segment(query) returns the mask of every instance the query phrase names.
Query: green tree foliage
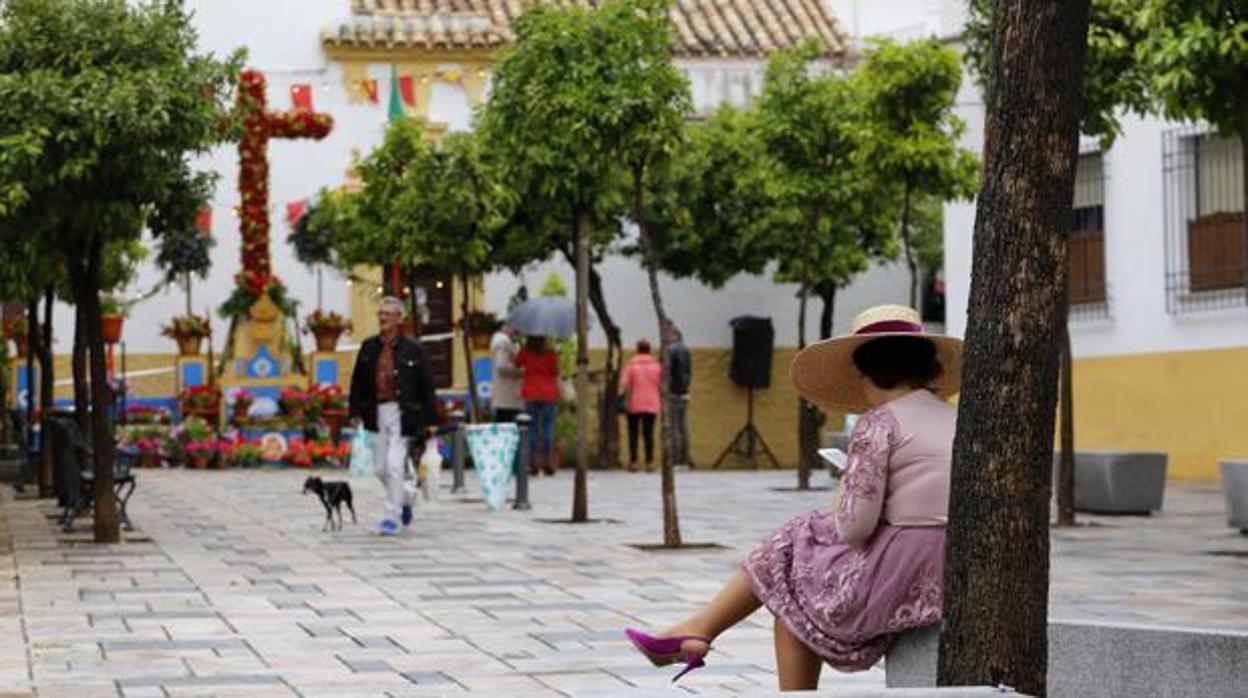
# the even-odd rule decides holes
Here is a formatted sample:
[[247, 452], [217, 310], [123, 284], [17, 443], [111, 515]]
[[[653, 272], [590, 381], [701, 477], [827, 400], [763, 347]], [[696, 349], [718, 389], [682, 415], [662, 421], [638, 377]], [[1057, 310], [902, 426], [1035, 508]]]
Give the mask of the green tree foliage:
[[[1141, 57], [1140, 47], [1148, 37], [1136, 18], [1140, 3], [1132, 0], [1092, 0], [1083, 88], [1080, 128], [1082, 134], [1100, 139], [1102, 148], [1108, 148], [1121, 132], [1120, 116], [1124, 109], [1143, 114], [1151, 109], [1152, 99], [1149, 89], [1149, 69]], [[970, 13], [966, 30], [966, 61], [981, 88], [989, 90], [988, 77], [991, 73], [989, 62], [992, 55], [991, 34], [994, 0], [969, 0]], [[1175, 0], [1174, 5], [1187, 4], [1182, 0]]]
[[958, 145], [965, 125], [954, 113], [955, 100], [961, 81], [961, 71], [957, 55], [933, 39], [900, 44], [889, 40], [874, 41], [866, 51], [864, 59], [854, 74], [866, 111], [863, 123], [866, 133], [862, 157], [875, 168], [880, 176], [900, 189], [900, 236], [911, 278], [909, 305], [918, 306], [919, 259], [914, 249], [911, 228], [916, 198], [934, 198], [942, 201], [971, 198], [977, 186], [978, 159], [973, 152]]
[[136, 239], [156, 211], [170, 212], [178, 191], [187, 187], [186, 159], [220, 141], [229, 89], [238, 62], [195, 53], [196, 35], [180, 0], [129, 2], [122, 0], [7, 0], [0, 4], [0, 133], [6, 134], [0, 152], [0, 182], [21, 182], [21, 196], [6, 195], [23, 203], [8, 210], [8, 216], [25, 216], [44, 253], [64, 258], [77, 303], [85, 308], [88, 343], [91, 353], [93, 434], [96, 472], [95, 540], [114, 543], [119, 536], [111, 483], [112, 439], [103, 346], [99, 333], [102, 268], [106, 243]]
[[1152, 88], [1165, 114], [1170, 118], [1208, 121], [1225, 133], [1239, 133], [1242, 137], [1248, 129], [1248, 7], [1241, 0], [1145, 0], [1135, 16], [1134, 27], [1142, 38], [1135, 48], [1135, 57], [1147, 70]]

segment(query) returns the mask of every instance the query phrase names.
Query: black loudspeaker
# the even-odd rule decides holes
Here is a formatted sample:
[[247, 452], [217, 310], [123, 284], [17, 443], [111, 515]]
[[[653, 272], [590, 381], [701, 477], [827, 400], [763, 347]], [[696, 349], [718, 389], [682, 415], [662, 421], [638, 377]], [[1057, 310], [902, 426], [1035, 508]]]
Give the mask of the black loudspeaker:
[[768, 388], [770, 383], [774, 338], [774, 330], [770, 318], [741, 316], [730, 321], [733, 331], [733, 351], [730, 369], [730, 376], [737, 385], [748, 388]]

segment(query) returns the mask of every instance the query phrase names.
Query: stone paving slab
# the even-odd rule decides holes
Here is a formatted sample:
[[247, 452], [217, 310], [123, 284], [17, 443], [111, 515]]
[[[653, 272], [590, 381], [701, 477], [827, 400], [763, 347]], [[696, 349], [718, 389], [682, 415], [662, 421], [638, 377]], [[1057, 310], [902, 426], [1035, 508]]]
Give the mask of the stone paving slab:
[[[671, 695], [673, 667], [657, 670], [635, 654], [619, 632], [627, 625], [660, 626], [678, 619], [711, 596], [748, 550], [790, 515], [830, 504], [832, 492], [775, 491], [793, 483], [793, 472], [680, 473], [677, 481], [684, 540], [721, 544], [720, 548], [646, 552], [633, 546], [661, 539], [658, 475], [594, 472], [590, 478], [590, 515], [615, 523], [556, 524], [570, 512], [571, 479], [568, 473], [532, 482], [533, 511], [488, 513], [472, 491], [419, 506], [415, 528], [397, 539], [374, 535], [381, 487], [369, 480], [353, 482], [361, 522], [340, 532], [322, 532], [320, 504], [299, 494], [306, 471], [142, 471], [142, 484], [129, 510], [138, 528], [122, 545], [95, 547], [84, 534], [62, 535], [48, 518], [49, 504], [0, 496], [0, 633], [22, 641], [0, 645], [0, 692], [37, 690], [39, 696], [427, 696], [469, 693], [517, 696]], [[1151, 517], [1080, 517], [1088, 526], [1053, 532], [1052, 614], [1065, 618], [1248, 629], [1248, 538], [1225, 528], [1219, 489], [1171, 486], [1164, 511]], [[674, 690], [697, 695], [773, 695], [775, 684], [770, 618], [764, 610], [721, 638], [706, 668], [688, 675]], [[883, 691], [882, 667], [855, 674], [825, 673], [821, 695], [905, 695]], [[942, 695], [986, 695], [992, 691], [964, 689]]]

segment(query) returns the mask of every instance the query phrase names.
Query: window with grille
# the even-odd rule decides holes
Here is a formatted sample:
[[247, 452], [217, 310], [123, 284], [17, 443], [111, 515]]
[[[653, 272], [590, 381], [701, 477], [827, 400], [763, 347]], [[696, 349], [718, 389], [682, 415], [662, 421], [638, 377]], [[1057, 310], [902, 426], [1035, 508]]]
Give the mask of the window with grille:
[[1194, 127], [1167, 132], [1163, 138], [1163, 162], [1166, 196], [1167, 305], [1171, 313], [1239, 306], [1246, 303], [1245, 287], [1248, 282], [1248, 232], [1244, 217], [1243, 162], [1239, 137], [1223, 137]]
[[1076, 172], [1071, 231], [1068, 250], [1069, 258], [1069, 296], [1071, 317], [1079, 319], [1108, 317], [1108, 298], [1106, 276], [1104, 225], [1104, 173], [1102, 153], [1089, 153], [1080, 155]]

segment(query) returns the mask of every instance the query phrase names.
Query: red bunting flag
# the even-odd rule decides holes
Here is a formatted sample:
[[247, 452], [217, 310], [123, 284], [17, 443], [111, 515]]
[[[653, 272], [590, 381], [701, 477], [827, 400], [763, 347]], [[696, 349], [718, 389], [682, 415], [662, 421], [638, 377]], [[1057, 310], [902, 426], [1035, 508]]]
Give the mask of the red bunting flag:
[[399, 78], [399, 85], [402, 98], [404, 104], [410, 107], [416, 107], [416, 101], [414, 80], [412, 76], [403, 76]]
[[367, 79], [359, 82], [359, 89], [370, 102], [375, 104], [379, 102], [379, 92], [378, 81], [374, 79]]
[[198, 212], [196, 219], [196, 227], [202, 237], [211, 237], [212, 219], [212, 209], [205, 207]]
[[313, 101], [311, 85], [304, 83], [292, 84], [290, 89], [291, 93], [291, 98], [295, 111], [309, 112], [313, 111]]
[[296, 201], [287, 203], [287, 218], [288, 222], [293, 229], [299, 219], [303, 217], [307, 210], [307, 199], [303, 199]]

